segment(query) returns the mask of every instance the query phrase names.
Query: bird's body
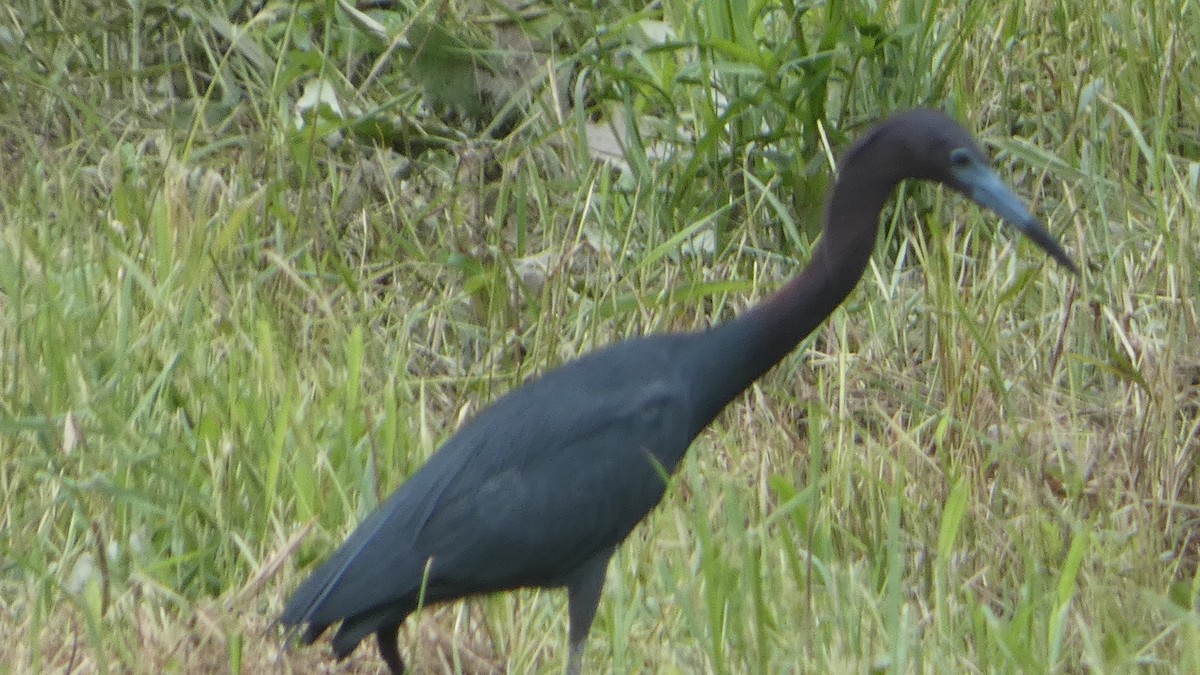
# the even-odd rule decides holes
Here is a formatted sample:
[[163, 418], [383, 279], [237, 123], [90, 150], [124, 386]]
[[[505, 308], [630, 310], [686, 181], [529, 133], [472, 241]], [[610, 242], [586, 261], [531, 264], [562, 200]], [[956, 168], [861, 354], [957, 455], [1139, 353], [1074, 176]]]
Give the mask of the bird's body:
[[396, 645], [397, 628], [417, 606], [521, 587], [568, 588], [570, 621], [570, 673], [580, 672], [583, 648], [613, 551], [661, 500], [667, 483], [693, 440], [725, 406], [787, 354], [840, 304], [859, 281], [874, 246], [880, 212], [897, 182], [908, 177], [941, 181], [1005, 216], [1063, 264], [1073, 269], [1070, 259], [990, 171], [970, 135], [939, 112], [912, 111], [880, 124], [847, 153], [826, 210], [826, 231], [807, 268], [770, 298], [732, 321], [698, 332], [649, 336], [617, 343], [561, 366], [507, 394], [462, 427], [431, 459], [360, 525], [337, 552], [297, 589], [281, 616], [285, 625], [308, 624], [304, 640], [309, 643], [333, 623], [342, 622], [333, 644], [335, 655], [345, 656], [369, 633], [377, 633], [383, 658], [395, 674], [405, 670]]
[[[353, 533], [336, 555], [295, 595], [324, 590], [326, 580], [341, 579], [306, 620], [319, 626], [359, 614], [363, 597], [373, 597], [382, 604], [415, 609], [424, 582], [426, 604], [477, 593], [526, 587], [556, 587], [597, 553], [612, 550], [662, 497], [665, 476], [674, 470], [696, 432], [689, 414], [689, 395], [681, 362], [671, 360], [684, 336], [657, 336], [616, 344], [578, 359], [510, 393], [472, 419]], [[643, 448], [626, 442], [632, 432], [644, 437]], [[353, 618], [343, 624], [343, 631], [355, 633]], [[376, 630], [375, 621], [369, 621], [364, 634]], [[370, 546], [385, 536], [387, 547]], [[425, 562], [432, 558], [427, 579]]]

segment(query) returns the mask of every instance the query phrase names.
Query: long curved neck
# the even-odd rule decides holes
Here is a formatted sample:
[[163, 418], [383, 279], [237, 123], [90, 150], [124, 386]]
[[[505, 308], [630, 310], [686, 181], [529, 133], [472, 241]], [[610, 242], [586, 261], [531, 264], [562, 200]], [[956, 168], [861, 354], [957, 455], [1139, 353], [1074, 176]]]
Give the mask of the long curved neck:
[[698, 336], [703, 353], [699, 362], [711, 370], [704, 375], [705, 384], [694, 394], [701, 398], [697, 431], [703, 428], [730, 402], [787, 355], [837, 308], [856, 286], [864, 271], [874, 248], [882, 208], [901, 177], [881, 176], [877, 170], [889, 158], [876, 156], [868, 147], [856, 147], [847, 157], [826, 207], [823, 235], [806, 267], [792, 280], [760, 304], [730, 322], [717, 326]]

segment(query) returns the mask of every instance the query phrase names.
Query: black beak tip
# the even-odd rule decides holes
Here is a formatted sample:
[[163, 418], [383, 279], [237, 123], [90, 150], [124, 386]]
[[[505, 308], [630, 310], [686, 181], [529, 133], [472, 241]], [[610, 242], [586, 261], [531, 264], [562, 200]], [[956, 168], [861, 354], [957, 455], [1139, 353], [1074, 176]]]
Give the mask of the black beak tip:
[[1056, 239], [1036, 220], [1031, 219], [1027, 222], [1022, 223], [1019, 227], [1029, 238], [1062, 266], [1074, 274], [1079, 275], [1079, 269], [1073, 260]]
[[1075, 263], [1068, 257], [1065, 256], [1058, 258], [1059, 262], [1063, 265], [1072, 273], [1077, 276], [1080, 274], [1079, 270]]
[[1070, 256], [1057, 244], [1052, 248], [1046, 251], [1063, 267], [1075, 275], [1079, 275], [1079, 270], [1077, 266]]

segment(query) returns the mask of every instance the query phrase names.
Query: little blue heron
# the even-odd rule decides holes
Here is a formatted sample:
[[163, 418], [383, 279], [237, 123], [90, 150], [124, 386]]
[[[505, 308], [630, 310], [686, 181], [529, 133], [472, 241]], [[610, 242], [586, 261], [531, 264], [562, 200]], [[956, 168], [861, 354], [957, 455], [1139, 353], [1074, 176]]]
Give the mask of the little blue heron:
[[439, 603], [474, 595], [527, 587], [567, 588], [569, 633], [568, 674], [580, 674], [584, 649], [613, 551], [663, 498], [666, 478], [675, 472], [693, 439], [736, 397], [783, 358], [834, 311], [858, 283], [874, 247], [882, 209], [896, 185], [908, 177], [942, 183], [995, 212], [1074, 273], [1076, 269], [1070, 257], [997, 176], [971, 135], [940, 111], [918, 110], [897, 115], [875, 126], [845, 154], [826, 207], [823, 234], [808, 265], [782, 289], [736, 319], [699, 332], [653, 335], [619, 342], [561, 366], [503, 396], [457, 432], [349, 536], [346, 542], [295, 591], [282, 614], [283, 625], [307, 625], [301, 640], [308, 645], [333, 623], [342, 622], [331, 644], [336, 657], [346, 657], [369, 633], [376, 633], [380, 655], [395, 675], [405, 671], [397, 646], [399, 625], [421, 604]]

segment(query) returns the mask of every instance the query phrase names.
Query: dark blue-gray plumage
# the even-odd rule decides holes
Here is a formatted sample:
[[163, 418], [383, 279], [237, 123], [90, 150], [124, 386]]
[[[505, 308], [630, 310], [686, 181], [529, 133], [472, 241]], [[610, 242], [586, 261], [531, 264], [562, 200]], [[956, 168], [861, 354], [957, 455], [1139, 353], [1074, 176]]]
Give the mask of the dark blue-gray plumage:
[[857, 284], [871, 255], [884, 203], [900, 180], [914, 178], [940, 182], [993, 210], [1073, 272], [1071, 259], [990, 168], [983, 153], [965, 130], [940, 112], [920, 110], [897, 115], [879, 124], [845, 154], [826, 209], [824, 233], [806, 269], [771, 297], [732, 321], [701, 332], [650, 336], [617, 343], [559, 367], [507, 394], [466, 424], [351, 534], [345, 543], [294, 592], [281, 617], [286, 626], [308, 625], [302, 640], [309, 644], [332, 624], [342, 622], [332, 644], [335, 655], [345, 657], [367, 634], [376, 633], [382, 657], [394, 674], [405, 670], [397, 648], [397, 628], [419, 605], [523, 587], [566, 588], [569, 595], [570, 644], [567, 673], [580, 673], [584, 644], [595, 614], [608, 562], [616, 548], [657, 503], [693, 439], [731, 402], [829, 316]]

